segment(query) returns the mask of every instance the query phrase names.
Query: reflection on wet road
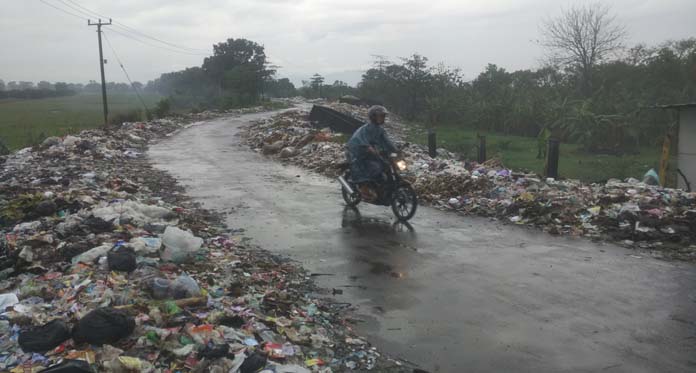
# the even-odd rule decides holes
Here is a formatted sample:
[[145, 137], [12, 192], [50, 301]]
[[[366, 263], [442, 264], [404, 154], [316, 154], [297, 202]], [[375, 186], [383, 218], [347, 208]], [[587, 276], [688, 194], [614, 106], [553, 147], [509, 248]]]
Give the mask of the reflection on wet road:
[[587, 241], [558, 238], [477, 218], [466, 218], [428, 208], [420, 208], [411, 226], [393, 223], [390, 209], [360, 205], [358, 210], [344, 209], [337, 183], [291, 166], [283, 166], [241, 146], [235, 135], [240, 124], [267, 114], [255, 114], [232, 119], [220, 120], [187, 130], [152, 147], [150, 155], [154, 162], [177, 177], [193, 197], [209, 208], [228, 212], [228, 225], [244, 229], [260, 246], [295, 259], [313, 273], [318, 284], [330, 290], [338, 302], [349, 302], [357, 307], [358, 329], [384, 351], [416, 363], [430, 371], [452, 372], [495, 371], [551, 372], [564, 371], [651, 372], [696, 371], [696, 270], [692, 264], [667, 262], [633, 256], [634, 252], [618, 247], [598, 245]]

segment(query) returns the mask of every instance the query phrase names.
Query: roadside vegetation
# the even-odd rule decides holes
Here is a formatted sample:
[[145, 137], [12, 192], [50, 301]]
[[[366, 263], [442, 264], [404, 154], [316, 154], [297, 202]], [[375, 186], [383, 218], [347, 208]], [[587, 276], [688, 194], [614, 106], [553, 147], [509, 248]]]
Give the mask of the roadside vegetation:
[[[101, 126], [103, 122], [101, 94], [79, 94], [71, 96], [37, 99], [6, 99], [0, 100], [0, 138], [10, 150], [14, 150], [35, 144], [50, 136], [59, 136]], [[133, 120], [145, 120], [143, 107], [135, 94], [115, 93], [108, 96], [111, 117], [116, 119], [124, 117]], [[161, 96], [145, 94], [141, 97], [147, 105], [154, 106]]]
[[[666, 41], [662, 44], [625, 46], [627, 31], [616, 20], [608, 7], [597, 3], [570, 8], [541, 25], [539, 43], [547, 53], [544, 64], [536, 69], [511, 71], [491, 63], [475, 78], [467, 80], [459, 69], [442, 64], [431, 64], [427, 57], [417, 54], [393, 61], [381, 56], [366, 73], [357, 87], [344, 92], [372, 102], [380, 102], [419, 128], [430, 127], [436, 131], [440, 146], [469, 154], [477, 133], [488, 137], [490, 157], [498, 153], [508, 167], [540, 171], [543, 160], [537, 160], [538, 140], [553, 137], [561, 140], [560, 174], [591, 181], [617, 177], [640, 177], [658, 164], [662, 144], [666, 136], [675, 136], [676, 112], [654, 108], [658, 105], [696, 101], [696, 38]], [[300, 91], [307, 97], [331, 97], [337, 87], [324, 85], [321, 77], [313, 76]], [[413, 138], [423, 142], [423, 135]]]

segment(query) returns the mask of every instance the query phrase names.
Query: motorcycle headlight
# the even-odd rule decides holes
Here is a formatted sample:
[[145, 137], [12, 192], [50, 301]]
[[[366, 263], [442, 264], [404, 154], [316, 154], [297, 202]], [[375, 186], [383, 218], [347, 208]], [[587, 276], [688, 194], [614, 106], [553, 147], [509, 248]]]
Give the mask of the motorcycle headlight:
[[399, 170], [402, 171], [406, 170], [407, 166], [405, 161], [403, 160], [401, 160], [396, 163], [396, 164]]

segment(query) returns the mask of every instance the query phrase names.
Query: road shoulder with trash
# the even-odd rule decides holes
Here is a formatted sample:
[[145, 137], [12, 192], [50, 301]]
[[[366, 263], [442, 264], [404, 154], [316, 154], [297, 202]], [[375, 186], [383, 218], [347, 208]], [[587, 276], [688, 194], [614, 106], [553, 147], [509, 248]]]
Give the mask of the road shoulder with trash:
[[[175, 372], [179, 371], [256, 372], [263, 368], [276, 372], [328, 372], [356, 370], [412, 371], [383, 355], [353, 332], [345, 309], [318, 297], [310, 276], [294, 263], [252, 245], [236, 230], [224, 226], [222, 217], [195, 204], [166, 172], [154, 169], [144, 155], [149, 143], [221, 114], [203, 113], [177, 118], [135, 123], [82, 132], [75, 136], [47, 139], [40, 147], [21, 150], [0, 159], [0, 370], [14, 372], [131, 372]], [[237, 115], [247, 111], [240, 111], [224, 115]]]
[[[611, 242], [657, 258], [696, 261], [696, 193], [647, 184], [635, 179], [620, 180], [613, 179], [603, 183], [585, 183], [575, 180], [547, 179], [535, 174], [508, 169], [500, 161], [492, 159], [482, 164], [462, 159], [456, 154], [440, 149], [436, 158], [430, 157], [423, 146], [406, 143], [405, 128], [398, 118], [391, 118], [386, 125], [387, 132], [399, 143], [404, 144], [403, 153], [410, 168], [405, 177], [412, 182], [421, 199], [442, 210], [454, 211], [464, 215], [477, 215], [512, 224], [534, 227], [555, 235], [583, 237], [598, 241]], [[251, 149], [283, 162], [288, 162], [333, 178], [339, 175], [339, 164], [345, 162], [345, 141], [351, 134], [332, 131], [323, 123], [310, 123], [308, 109], [298, 109], [250, 124], [243, 132], [243, 140]], [[315, 102], [352, 117], [365, 121], [367, 108], [343, 103]]]

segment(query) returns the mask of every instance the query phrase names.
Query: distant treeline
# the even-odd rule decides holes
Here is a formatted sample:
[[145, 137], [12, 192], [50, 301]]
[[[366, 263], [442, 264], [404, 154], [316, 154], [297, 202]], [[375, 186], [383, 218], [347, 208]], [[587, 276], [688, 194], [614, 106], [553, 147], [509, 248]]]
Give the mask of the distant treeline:
[[575, 69], [548, 66], [533, 70], [508, 71], [491, 63], [473, 80], [465, 82], [459, 70], [448, 68], [443, 65], [430, 66], [426, 57], [415, 55], [398, 63], [381, 60], [376, 62], [374, 67], [366, 72], [358, 86], [358, 96], [382, 101], [392, 110], [409, 119], [436, 125], [453, 125], [505, 134], [535, 136], [545, 128], [564, 141], [571, 141], [583, 144], [586, 150], [613, 153], [636, 151], [640, 146], [658, 144], [675, 122], [674, 113], [653, 109], [654, 105], [696, 101], [696, 38], [678, 41], [671, 41], [655, 47], [638, 46], [627, 51], [622, 58], [597, 64], [588, 71], [589, 83], [583, 82], [583, 77]]
[[27, 89], [25, 90], [10, 90], [0, 91], [0, 99], [7, 99], [11, 98], [16, 99], [40, 99], [54, 97], [71, 96], [76, 94], [78, 92], [71, 90], [57, 90], [35, 89]]
[[[59, 82], [53, 83], [46, 81], [41, 81], [35, 84], [27, 81], [11, 81], [6, 83], [0, 79], [0, 99], [14, 98], [15, 99], [40, 99], [45, 98], [69, 96], [81, 93], [101, 93], [101, 84], [91, 80], [88, 84]], [[143, 88], [143, 84], [135, 81], [132, 86], [124, 83], [107, 82], [107, 91], [114, 93], [134, 93], [135, 88], [139, 90]]]

